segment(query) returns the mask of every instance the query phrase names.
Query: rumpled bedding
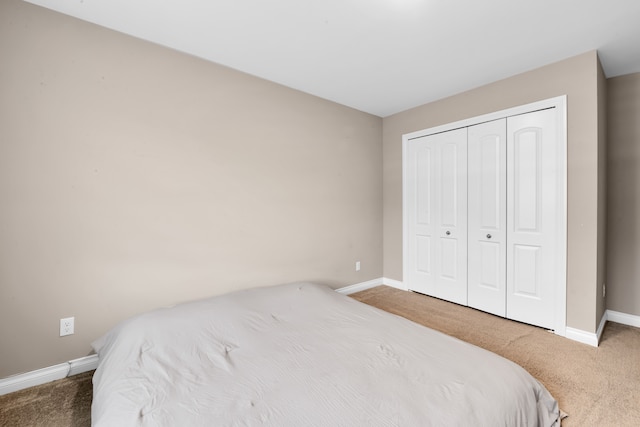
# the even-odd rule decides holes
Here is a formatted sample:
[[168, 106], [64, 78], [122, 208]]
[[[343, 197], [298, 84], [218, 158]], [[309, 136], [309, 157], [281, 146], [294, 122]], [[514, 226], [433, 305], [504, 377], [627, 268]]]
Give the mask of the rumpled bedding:
[[92, 344], [100, 360], [93, 382], [92, 426], [114, 426], [417, 426], [472, 426], [477, 427], [560, 426], [560, 412], [556, 401], [542, 385], [518, 365], [493, 353], [354, 300], [319, 284], [298, 283], [248, 290], [152, 311], [125, 321]]

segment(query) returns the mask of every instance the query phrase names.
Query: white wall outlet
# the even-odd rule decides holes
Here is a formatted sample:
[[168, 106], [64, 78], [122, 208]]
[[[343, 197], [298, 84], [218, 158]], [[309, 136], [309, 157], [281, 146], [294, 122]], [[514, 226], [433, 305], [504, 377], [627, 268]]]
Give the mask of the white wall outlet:
[[356, 261], [355, 266], [355, 271], [360, 271], [361, 267], [361, 265], [360, 261]]
[[60, 337], [74, 334], [74, 327], [75, 319], [74, 317], [70, 317], [68, 318], [64, 318], [60, 319]]
[[606, 297], [606, 285], [607, 284], [603, 283], [602, 288], [602, 296], [603, 298]]

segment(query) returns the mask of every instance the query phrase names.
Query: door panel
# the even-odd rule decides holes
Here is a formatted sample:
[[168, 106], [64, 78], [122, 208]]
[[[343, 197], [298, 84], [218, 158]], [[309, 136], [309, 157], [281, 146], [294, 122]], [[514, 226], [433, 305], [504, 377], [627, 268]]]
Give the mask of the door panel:
[[440, 134], [430, 135], [410, 141], [407, 147], [407, 159], [415, 159], [407, 162], [406, 189], [408, 214], [407, 235], [409, 246], [415, 248], [414, 253], [408, 254], [406, 278], [408, 288], [417, 291], [461, 304], [467, 304], [467, 270], [466, 185], [466, 152], [467, 130], [463, 128]]
[[541, 267], [539, 257], [541, 248], [536, 246], [513, 245], [514, 259], [513, 290], [513, 294], [519, 297], [532, 298], [540, 300], [541, 296], [540, 292], [539, 273]]
[[[460, 170], [457, 160], [459, 148], [459, 142], [451, 139], [448, 135], [447, 140], [441, 147], [441, 159], [440, 163], [441, 167], [440, 180], [441, 185], [440, 190], [440, 215], [441, 227], [456, 228], [459, 213], [457, 204], [458, 188], [458, 177], [461, 173], [466, 177], [466, 173]], [[466, 170], [466, 164], [462, 165]]]
[[507, 142], [509, 147], [507, 165], [508, 232], [507, 237], [507, 318], [553, 329], [555, 324], [555, 291], [556, 287], [558, 250], [557, 246], [558, 190], [558, 168], [555, 114], [552, 108], [507, 118]]
[[431, 275], [431, 240], [430, 236], [416, 235], [416, 268], [417, 272], [426, 274]]
[[416, 149], [416, 164], [414, 169], [417, 174], [417, 178], [415, 182], [416, 189], [415, 193], [416, 201], [416, 220], [419, 225], [428, 226], [431, 224], [431, 177], [430, 173], [431, 155], [432, 148], [427, 146]]
[[506, 316], [506, 141], [506, 120], [502, 119], [469, 127], [468, 156], [468, 301], [469, 306], [501, 316]]
[[514, 225], [516, 232], [538, 232], [539, 218], [541, 207], [541, 174], [542, 128], [527, 128], [516, 132], [513, 138], [513, 148], [514, 152], [513, 161], [514, 180], [513, 184], [515, 200]]
[[[504, 261], [502, 260], [501, 245], [495, 242], [480, 242], [480, 262], [483, 267], [481, 270], [481, 276], [478, 285], [485, 288], [488, 288], [492, 291], [500, 291], [501, 286], [504, 282]], [[503, 291], [499, 293], [504, 295], [504, 286], [501, 287]]]
[[441, 259], [440, 278], [442, 279], [454, 281], [458, 279], [457, 256], [458, 251], [457, 248], [457, 239], [443, 238], [441, 240]]

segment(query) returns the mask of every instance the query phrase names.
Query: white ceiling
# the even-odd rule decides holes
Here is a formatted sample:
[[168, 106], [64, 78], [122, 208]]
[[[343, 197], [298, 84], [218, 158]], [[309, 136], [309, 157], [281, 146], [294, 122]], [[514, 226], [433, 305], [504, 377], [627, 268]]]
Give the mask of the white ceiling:
[[607, 78], [640, 71], [640, 0], [186, 0], [26, 0], [33, 3], [146, 40], [184, 52], [382, 117], [594, 49], [598, 50]]

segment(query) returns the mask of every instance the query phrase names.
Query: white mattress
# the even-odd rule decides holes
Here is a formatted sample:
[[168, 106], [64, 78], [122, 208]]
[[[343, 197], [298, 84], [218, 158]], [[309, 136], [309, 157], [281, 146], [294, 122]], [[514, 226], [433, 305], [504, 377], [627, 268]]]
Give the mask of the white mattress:
[[292, 284], [244, 291], [149, 312], [123, 322], [93, 344], [101, 360], [94, 376], [93, 426], [510, 426], [560, 426], [560, 412], [555, 400], [543, 386], [519, 366], [495, 354], [341, 295], [324, 286], [311, 284]]

